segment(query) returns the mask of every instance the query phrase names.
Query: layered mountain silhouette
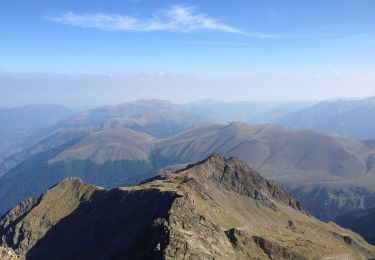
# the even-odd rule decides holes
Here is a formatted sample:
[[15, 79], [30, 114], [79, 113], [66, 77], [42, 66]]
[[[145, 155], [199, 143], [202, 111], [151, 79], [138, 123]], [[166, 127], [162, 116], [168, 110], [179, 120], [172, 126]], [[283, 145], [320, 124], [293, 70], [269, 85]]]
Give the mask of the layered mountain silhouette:
[[113, 128], [127, 128], [146, 133], [156, 137], [166, 137], [177, 133], [190, 127], [198, 122], [204, 121], [208, 118], [201, 114], [194, 113], [186, 110], [180, 106], [164, 100], [141, 100], [113, 106], [109, 106], [98, 108], [80, 113], [64, 120], [59, 124], [54, 127], [59, 128], [94, 128], [98, 129]]
[[[206, 117], [193, 112], [171, 102], [162, 100], [141, 100], [133, 102], [125, 103], [119, 105], [102, 107], [89, 110], [78, 113], [73, 116], [62, 119], [55, 124], [51, 126], [39, 129], [28, 136], [28, 144], [37, 144], [32, 147], [25, 145], [23, 150], [18, 153], [13, 154], [9, 152], [9, 156], [0, 163], [0, 176], [8, 171], [16, 165], [34, 154], [50, 149], [55, 148], [64, 143], [78, 138], [86, 134], [111, 128], [126, 128], [149, 134], [156, 137], [164, 137], [172, 135], [187, 129], [198, 122], [205, 121]], [[40, 144], [38, 142], [43, 140]]]
[[49, 150], [56, 148], [68, 142], [71, 142], [78, 139], [83, 136], [93, 132], [93, 129], [79, 128], [77, 129], [62, 129], [58, 130], [45, 138], [39, 136], [36, 140], [43, 139], [36, 143], [26, 148], [19, 152], [5, 158], [0, 164], [0, 176], [4, 175], [4, 174], [17, 165], [30, 157], [43, 152]]
[[217, 101], [203, 101], [186, 104], [175, 104], [165, 100], [141, 100], [112, 106], [101, 107], [81, 112], [60, 106], [48, 105], [31, 105], [6, 109], [0, 108], [0, 124], [2, 128], [0, 135], [1, 144], [0, 149], [0, 176], [11, 168], [37, 151], [41, 151], [47, 145], [31, 148], [29, 147], [50, 136], [49, 149], [80, 136], [84, 132], [91, 132], [111, 128], [118, 128], [123, 127], [146, 133], [159, 138], [173, 135], [184, 130], [200, 122], [223, 123], [230, 121], [240, 121], [252, 123], [270, 122], [286, 114], [308, 106], [311, 103], [283, 103], [261, 102], [233, 102], [229, 103]]
[[189, 111], [200, 115], [204, 115], [210, 122], [221, 123], [225, 123], [231, 121], [239, 121], [252, 124], [270, 123], [291, 113], [296, 112], [316, 104], [316, 102], [263, 102], [241, 101], [226, 102], [209, 99], [207, 100], [201, 100], [181, 105], [183, 108]]
[[135, 187], [122, 187], [110, 190], [86, 184], [77, 178], [66, 179], [54, 186], [42, 195], [35, 198], [30, 198], [20, 203], [0, 219], [0, 230], [1, 246], [11, 248], [18, 254], [29, 259], [197, 259], [320, 259], [362, 259], [374, 256], [375, 248], [367, 243], [358, 235], [332, 223], [328, 224], [321, 222], [310, 216], [290, 194], [274, 182], [266, 180], [240, 160], [235, 158], [226, 159], [216, 154], [204, 160], [176, 172], [165, 172]]
[[372, 209], [359, 210], [347, 213], [334, 219], [336, 223], [343, 227], [348, 228], [358, 233], [370, 243], [375, 245], [375, 208], [370, 208]]
[[[11, 108], [0, 108], [0, 124], [2, 128], [0, 139], [3, 143], [0, 147], [0, 161], [19, 151], [23, 150], [49, 136], [59, 133], [59, 137], [66, 141], [70, 138], [69, 134], [63, 137], [64, 131], [80, 130], [93, 131], [116, 127], [124, 127], [143, 132], [159, 138], [173, 135], [200, 122], [223, 123], [230, 121], [241, 121], [247, 123], [268, 123], [277, 124], [294, 129], [307, 129], [336, 134], [353, 138], [366, 139], [374, 139], [372, 120], [374, 114], [374, 98], [353, 101], [347, 100], [342, 100], [331, 102], [323, 102], [316, 104], [312, 102], [279, 103], [275, 102], [223, 102], [211, 100], [207, 100], [183, 104], [176, 104], [163, 100], [142, 100], [125, 103], [115, 106], [109, 106], [93, 109], [79, 113], [72, 109], [53, 105], [34, 105]], [[7, 168], [0, 164], [0, 175], [14, 166], [14, 157], [6, 162]], [[75, 111], [79, 114], [70, 117]]]
[[274, 123], [279, 124], [288, 128], [297, 129], [309, 129], [321, 132], [330, 133], [357, 139], [375, 139], [375, 98], [366, 98], [368, 99], [356, 100], [325, 101], [299, 111], [291, 113], [275, 120]]
[[36, 196], [58, 181], [70, 176], [77, 176], [90, 183], [109, 188], [113, 187], [135, 185], [146, 178], [152, 177], [158, 169], [171, 165], [182, 165], [200, 160], [218, 151], [226, 156], [237, 156], [269, 178], [280, 182], [296, 195], [313, 214], [324, 220], [328, 220], [353, 210], [375, 206], [373, 186], [375, 170], [371, 162], [375, 152], [374, 146], [371, 142], [355, 141], [308, 131], [291, 131], [276, 126], [264, 125], [252, 126], [240, 123], [231, 123], [226, 125], [200, 124], [174, 136], [163, 138], [156, 138], [147, 134], [124, 128], [111, 128], [90, 133], [51, 149], [44, 150], [31, 156], [6, 173], [0, 180], [0, 212], [4, 213], [18, 202], [30, 196]]
[[0, 161], [12, 154], [18, 152], [32, 144], [40, 140], [35, 140], [35, 142], [30, 137], [34, 132], [46, 127], [52, 126], [62, 119], [73, 115], [77, 110], [58, 105], [25, 105], [27, 106], [22, 106], [6, 108], [0, 108]]
[[[269, 116], [269, 120], [274, 122], [281, 105], [246, 102], [227, 103], [209, 101], [180, 105], [158, 100], [142, 100], [123, 104], [90, 110], [62, 120], [53, 126], [35, 131], [28, 135], [26, 149], [7, 158], [0, 163], [0, 175], [7, 173], [0, 181], [0, 212], [3, 213], [24, 198], [37, 195], [53, 184], [69, 176], [78, 176], [88, 182], [108, 188], [125, 185], [134, 185], [151, 176], [159, 169], [167, 166], [176, 169], [194, 161], [199, 160], [215, 152], [220, 152], [228, 156], [238, 156], [267, 177], [280, 182], [300, 200], [314, 216], [326, 221], [351, 211], [375, 207], [375, 186], [374, 181], [375, 141], [355, 141], [305, 130], [299, 131], [289, 131], [279, 127], [266, 125], [254, 126], [239, 123], [219, 124], [195, 124], [201, 121], [224, 121], [232, 115], [236, 118], [252, 121]], [[325, 121], [324, 125], [329, 124], [337, 114], [344, 115], [349, 111], [372, 106], [372, 98], [368, 100], [324, 102], [312, 107], [319, 107], [313, 121]], [[286, 104], [282, 104], [283, 110], [291, 112], [298, 106], [306, 106], [306, 104], [295, 104], [288, 108]], [[367, 119], [362, 121], [367, 124], [373, 122]], [[368, 129], [366, 125], [360, 125], [362, 129]], [[346, 129], [342, 123], [341, 129]], [[313, 128], [311, 124], [306, 128]]]

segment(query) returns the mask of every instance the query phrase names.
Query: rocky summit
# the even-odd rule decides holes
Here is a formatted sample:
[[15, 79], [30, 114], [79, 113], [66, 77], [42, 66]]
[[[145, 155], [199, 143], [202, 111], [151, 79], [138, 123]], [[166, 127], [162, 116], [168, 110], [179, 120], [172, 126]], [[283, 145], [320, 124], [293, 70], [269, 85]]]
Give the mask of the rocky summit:
[[365, 259], [375, 256], [375, 247], [368, 244], [357, 234], [331, 223], [326, 224], [310, 216], [297, 201], [286, 191], [275, 183], [265, 179], [237, 158], [226, 159], [216, 153], [202, 161], [175, 172], [165, 171], [135, 187], [124, 187], [109, 190], [86, 184], [77, 178], [68, 178], [51, 188], [40, 197], [27, 199], [5, 214], [0, 220], [0, 245], [13, 250], [19, 255], [28, 259], [234, 259]]

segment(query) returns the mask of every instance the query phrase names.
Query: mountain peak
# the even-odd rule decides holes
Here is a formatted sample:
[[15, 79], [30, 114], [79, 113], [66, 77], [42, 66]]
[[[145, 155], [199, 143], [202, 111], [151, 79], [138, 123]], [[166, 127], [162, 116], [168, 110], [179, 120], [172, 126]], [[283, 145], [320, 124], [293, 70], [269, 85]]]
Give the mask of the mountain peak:
[[226, 158], [219, 153], [215, 153], [203, 160], [194, 164], [189, 165], [184, 169], [177, 171], [177, 173], [184, 173], [190, 176], [193, 176], [201, 181], [209, 181], [218, 183], [226, 188], [239, 194], [247, 196], [259, 202], [259, 203], [276, 211], [278, 210], [277, 203], [283, 204], [306, 214], [308, 214], [306, 210], [302, 208], [299, 202], [293, 198], [291, 194], [282, 188], [274, 182], [264, 179], [259, 173], [255, 171], [237, 157]]
[[187, 168], [193, 167], [199, 165], [205, 164], [220, 165], [226, 162], [227, 161], [225, 157], [219, 153], [213, 153], [213, 154], [204, 159], [203, 160], [193, 164], [187, 166]]
[[102, 258], [122, 259], [126, 258], [137, 259], [207, 259], [211, 258], [226, 259], [282, 259], [286, 258], [303, 259], [306, 254], [317, 259], [327, 256], [334, 258], [343, 257], [350, 259], [360, 259], [371, 255], [375, 250], [355, 234], [331, 224], [324, 224], [304, 213], [291, 196], [276, 184], [266, 180], [237, 158], [225, 158], [219, 154], [213, 154], [206, 159], [175, 173], [167, 172], [138, 186], [108, 190], [86, 184], [77, 178], [67, 178], [38, 198], [24, 201], [0, 219], [0, 245], [13, 248], [17, 253], [30, 259], [72, 259], [78, 256], [83, 259]]

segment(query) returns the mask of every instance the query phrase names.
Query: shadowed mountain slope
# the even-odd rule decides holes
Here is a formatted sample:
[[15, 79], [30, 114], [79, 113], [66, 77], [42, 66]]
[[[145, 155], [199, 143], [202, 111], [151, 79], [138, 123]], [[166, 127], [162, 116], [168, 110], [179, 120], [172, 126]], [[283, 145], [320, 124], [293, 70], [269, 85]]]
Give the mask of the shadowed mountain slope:
[[375, 245], [375, 208], [370, 208], [372, 209], [361, 210], [350, 212], [338, 217], [333, 221], [343, 227], [348, 228], [358, 233], [371, 244]]
[[30, 259], [211, 259], [320, 259], [325, 257], [335, 259], [343, 258], [358, 259], [373, 256], [375, 248], [369, 245], [359, 235], [332, 224], [325, 224], [309, 216], [294, 198], [275, 183], [266, 180], [238, 159], [234, 158], [226, 159], [217, 154], [175, 173], [166, 172], [137, 186], [109, 190], [85, 184], [77, 178], [66, 179], [50, 189], [40, 197], [26, 200], [20, 203], [0, 219], [0, 232], [1, 244], [12, 248], [18, 253]]

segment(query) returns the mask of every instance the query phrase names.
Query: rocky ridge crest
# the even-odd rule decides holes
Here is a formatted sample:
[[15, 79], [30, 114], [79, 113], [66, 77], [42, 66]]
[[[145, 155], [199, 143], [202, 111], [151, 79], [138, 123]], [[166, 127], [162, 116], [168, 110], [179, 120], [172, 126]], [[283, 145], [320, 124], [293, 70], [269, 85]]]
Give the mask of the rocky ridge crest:
[[369, 245], [359, 235], [332, 224], [326, 224], [311, 217], [290, 194], [275, 183], [266, 180], [237, 158], [226, 159], [220, 155], [216, 154], [204, 160], [177, 172], [166, 171], [138, 186], [120, 188], [109, 190], [86, 184], [76, 178], [66, 179], [50, 189], [40, 197], [23, 201], [0, 219], [0, 245], [13, 248], [15, 252], [30, 259], [121, 259], [125, 258], [135, 259], [320, 259], [326, 257], [346, 257], [350, 259], [362, 259], [375, 255], [375, 248]]

